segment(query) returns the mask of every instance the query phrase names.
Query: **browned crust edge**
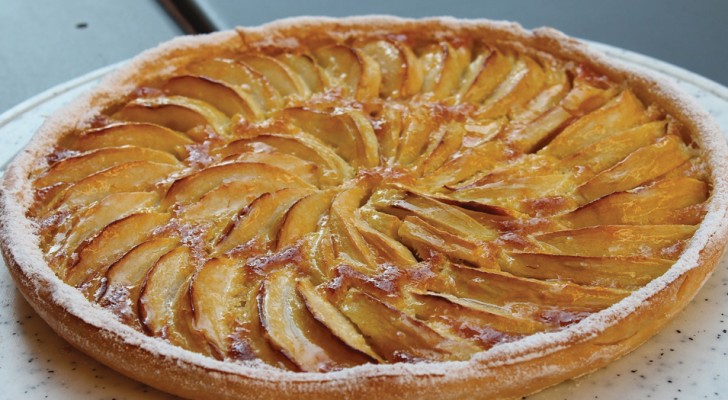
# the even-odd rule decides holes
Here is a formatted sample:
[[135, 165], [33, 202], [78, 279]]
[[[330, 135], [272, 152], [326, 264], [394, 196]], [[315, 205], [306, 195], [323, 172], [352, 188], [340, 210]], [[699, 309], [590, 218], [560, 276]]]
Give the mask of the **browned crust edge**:
[[[546, 27], [528, 32], [516, 24], [481, 20], [462, 21], [449, 18], [414, 20], [375, 16], [338, 19], [320, 18], [297, 18], [279, 21], [256, 28], [246, 28], [203, 36], [179, 38], [145, 53], [104, 80], [98, 87], [49, 119], [6, 171], [0, 203], [0, 229], [4, 260], [23, 295], [56, 332], [78, 348], [124, 374], [171, 393], [192, 398], [280, 398], [282, 393], [293, 398], [332, 398], [374, 396], [405, 398], [508, 398], [537, 391], [575, 376], [586, 374], [631, 351], [653, 335], [694, 297], [723, 255], [728, 234], [728, 176], [726, 143], [716, 125], [694, 102], [667, 84], [605, 59], [578, 42]], [[221, 362], [197, 355], [137, 333], [109, 317], [52, 274], [38, 248], [34, 227], [24, 216], [30, 202], [28, 174], [62, 132], [83, 127], [91, 112], [113, 105], [119, 95], [132, 90], [143, 77], [168, 74], [192, 55], [224, 53], [259, 46], [285, 43], [289, 36], [338, 35], [342, 38], [383, 33], [421, 32], [486, 36], [490, 42], [539, 50], [588, 65], [615, 80], [628, 83], [643, 99], [655, 102], [695, 132], [710, 164], [713, 190], [705, 220], [678, 262], [664, 275], [616, 305], [560, 333], [534, 335], [516, 345], [502, 345], [464, 362], [383, 365], [359, 367], [336, 373], [295, 373]]]

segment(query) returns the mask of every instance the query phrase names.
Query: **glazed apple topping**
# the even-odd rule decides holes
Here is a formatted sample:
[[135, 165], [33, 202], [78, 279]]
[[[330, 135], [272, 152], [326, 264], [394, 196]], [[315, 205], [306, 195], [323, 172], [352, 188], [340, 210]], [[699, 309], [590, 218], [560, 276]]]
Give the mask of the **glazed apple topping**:
[[164, 78], [145, 83], [109, 111], [88, 121], [91, 128], [68, 133], [33, 178], [37, 201], [28, 216], [36, 220], [49, 265], [59, 277], [135, 329], [192, 351], [227, 360], [254, 360], [293, 371], [330, 371], [370, 363], [464, 360], [481, 351], [540, 332], [558, 331], [606, 308], [663, 274], [675, 261], [701, 221], [711, 189], [697, 148], [681, 124], [628, 89], [585, 67], [536, 52], [459, 39], [412, 40], [402, 35], [338, 42], [313, 41], [298, 49], [269, 47], [193, 60]]

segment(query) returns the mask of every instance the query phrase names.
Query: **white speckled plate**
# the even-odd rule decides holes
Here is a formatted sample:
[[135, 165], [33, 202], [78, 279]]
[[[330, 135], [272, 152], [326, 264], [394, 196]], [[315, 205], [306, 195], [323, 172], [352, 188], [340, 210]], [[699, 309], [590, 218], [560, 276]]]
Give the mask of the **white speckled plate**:
[[[724, 258], [713, 275], [691, 304], [656, 336], [632, 353], [591, 375], [561, 384], [528, 398], [532, 400], [575, 399], [728, 399], [728, 258]], [[79, 352], [53, 333], [31, 308], [15, 288], [5, 267], [0, 268], [0, 398], [15, 399], [140, 399], [170, 399], [174, 398], [121, 375]], [[38, 95], [0, 115], [0, 170], [19, 151], [47, 116], [95, 84], [99, 78], [115, 67], [111, 66], [83, 76]], [[724, 132], [728, 132], [728, 88], [685, 70], [651, 58], [609, 46], [593, 43], [597, 48], [636, 67], [645, 68], [665, 77], [696, 98], [703, 107], [714, 116]]]

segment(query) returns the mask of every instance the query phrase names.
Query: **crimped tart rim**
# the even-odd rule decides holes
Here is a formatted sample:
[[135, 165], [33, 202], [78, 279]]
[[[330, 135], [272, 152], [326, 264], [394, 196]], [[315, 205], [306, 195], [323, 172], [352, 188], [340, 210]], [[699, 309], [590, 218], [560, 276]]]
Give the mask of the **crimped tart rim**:
[[[539, 28], [529, 32], [516, 23], [478, 19], [462, 20], [446, 17], [416, 20], [387, 16], [364, 16], [344, 18], [299, 17], [280, 20], [256, 27], [201, 36], [181, 37], [145, 52], [105, 78], [93, 91], [84, 95], [49, 118], [4, 174], [0, 202], [0, 237], [5, 258], [15, 260], [7, 267], [19, 268], [36, 292], [50, 299], [74, 316], [99, 329], [101, 335], [113, 335], [125, 344], [138, 347], [155, 355], [170, 358], [190, 367], [199, 367], [212, 372], [228, 373], [258, 380], [285, 383], [303, 382], [337, 384], [354, 379], [388, 376], [404, 379], [427, 376], [439, 379], [460, 379], [487, 374], [490, 368], [518, 363], [542, 357], [593, 337], [621, 321], [689, 271], [699, 266], [704, 253], [721, 252], [728, 235], [728, 147], [716, 123], [693, 99], [679, 91], [671, 82], [652, 76], [604, 56], [585, 45], [551, 28]], [[281, 370], [259, 363], [221, 361], [182, 349], [157, 338], [147, 336], [118, 321], [111, 313], [90, 302], [77, 290], [66, 284], [54, 274], [43, 258], [34, 224], [24, 216], [33, 200], [29, 173], [62, 134], [71, 129], [79, 129], [88, 116], [133, 89], [139, 77], [148, 72], [156, 60], [205, 49], [235, 48], [249, 36], [270, 37], [270, 44], [279, 44], [276, 34], [289, 29], [338, 28], [355, 26], [368, 32], [406, 26], [419, 28], [430, 25], [444, 32], [485, 29], [504, 33], [506, 41], [554, 54], [561, 58], [584, 60], [615, 80], [624, 80], [639, 87], [646, 96], [653, 97], [692, 129], [711, 170], [712, 191], [705, 217], [682, 255], [667, 272], [612, 306], [558, 332], [538, 333], [515, 342], [501, 344], [475, 355], [468, 361], [458, 361], [385, 364], [369, 364], [331, 372], [294, 372]], [[152, 72], [164, 75], [166, 68], [154, 66]], [[256, 45], [267, 45], [257, 40]], [[354, 35], [350, 29], [345, 35]]]

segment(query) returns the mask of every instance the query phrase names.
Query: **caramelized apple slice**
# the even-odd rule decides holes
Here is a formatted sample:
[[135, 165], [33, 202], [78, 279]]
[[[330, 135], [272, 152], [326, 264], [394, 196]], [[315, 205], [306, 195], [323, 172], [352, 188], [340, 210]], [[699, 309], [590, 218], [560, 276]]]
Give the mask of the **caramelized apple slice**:
[[174, 155], [179, 159], [185, 158], [188, 153], [186, 146], [194, 143], [191, 139], [180, 133], [161, 126], [147, 123], [130, 123], [116, 123], [100, 128], [86, 131], [69, 147], [74, 150], [85, 151], [106, 147], [135, 146], [163, 151]]
[[377, 256], [377, 261], [378, 265], [389, 264], [402, 268], [410, 268], [416, 264], [417, 260], [408, 248], [396, 240], [382, 233], [368, 225], [356, 215], [352, 220], [354, 226], [358, 232], [369, 245]]
[[206, 59], [189, 65], [188, 68], [192, 73], [227, 83], [240, 89], [249, 94], [256, 102], [261, 110], [268, 112], [279, 109], [283, 106], [283, 101], [279, 93], [277, 92], [263, 75], [253, 70], [243, 63], [232, 60], [231, 59]]
[[179, 243], [179, 239], [159, 237], [148, 240], [138, 245], [129, 251], [120, 259], [110, 266], [105, 275], [105, 281], [99, 293], [98, 304], [110, 310], [119, 317], [121, 321], [142, 331], [141, 323], [138, 318], [138, 301], [142, 284], [147, 274], [161, 257], [177, 247]]
[[641, 147], [647, 146], [651, 144], [666, 133], [666, 121], [654, 121], [623, 131], [603, 140], [588, 146], [579, 152], [560, 161], [560, 165], [566, 168], [575, 167], [587, 167], [593, 172], [598, 173], [611, 167]]
[[332, 234], [336, 256], [349, 262], [360, 263], [374, 270], [377, 265], [376, 255], [363, 238], [356, 228], [353, 219], [355, 210], [359, 208], [364, 199], [368, 196], [371, 190], [367, 182], [363, 182], [354, 187], [344, 190], [337, 195], [332, 203], [328, 221], [327, 222]]
[[542, 280], [556, 280], [569, 281], [580, 285], [599, 286], [632, 290], [638, 289], [664, 273], [673, 263], [672, 261], [658, 258], [634, 257], [604, 257], [596, 256], [592, 257], [526, 253], [510, 253], [507, 261], [501, 264], [502, 270], [517, 276]]
[[209, 127], [215, 134], [222, 136], [226, 135], [229, 120], [224, 114], [205, 102], [181, 96], [138, 98], [126, 104], [123, 108], [113, 115], [113, 118], [126, 121], [139, 122], [146, 122], [164, 126], [170, 129], [187, 133], [194, 141], [204, 141], [208, 135], [201, 128]]
[[432, 92], [436, 99], [442, 99], [452, 95], [457, 88], [460, 78], [470, 62], [471, 57], [470, 48], [467, 46], [457, 46], [447, 42], [440, 42], [429, 46], [422, 50], [420, 56], [420, 61], [423, 71], [423, 92]]
[[266, 77], [273, 87], [284, 97], [295, 95], [304, 98], [309, 97], [311, 93], [308, 88], [297, 74], [292, 71], [282, 62], [274, 58], [259, 54], [246, 54], [241, 59], [241, 61], [262, 75]]
[[[445, 273], [447, 277], [442, 280], [434, 280], [429, 282], [428, 289], [437, 292], [449, 293], [457, 297], [469, 299], [501, 307], [515, 306], [520, 303], [532, 304], [538, 307], [556, 307], [567, 310], [576, 308], [595, 312], [610, 306], [630, 294], [630, 291], [601, 287], [583, 286], [561, 281], [557, 282], [551, 282], [517, 277], [503, 272], [479, 270], [452, 264]], [[519, 313], [516, 306], [511, 312]]]
[[594, 225], [625, 224], [698, 224], [702, 218], [702, 210], [698, 207], [691, 207], [707, 200], [709, 191], [708, 185], [704, 182], [696, 179], [684, 177], [659, 180], [651, 185], [635, 189], [631, 191], [614, 193], [584, 206], [564, 216], [562, 220], [576, 228]]
[[368, 42], [358, 47], [365, 53], [371, 57], [379, 66], [381, 74], [381, 84], [379, 90], [379, 94], [384, 97], [407, 97], [412, 95], [418, 93], [422, 85], [423, 77], [423, 72], [422, 67], [409, 46], [404, 45], [396, 40], [382, 39]]
[[541, 91], [545, 81], [543, 68], [532, 58], [528, 56], [521, 56], [515, 64], [506, 78], [489, 95], [483, 102], [482, 105], [476, 114], [477, 118], [493, 118], [514, 113], [514, 110], [520, 111], [527, 102], [533, 98]]
[[597, 175], [578, 188], [578, 193], [588, 202], [612, 193], [631, 189], [649, 181], [655, 179], [680, 165], [691, 157], [691, 152], [677, 136], [669, 135], [650, 145], [636, 150], [619, 163]]
[[263, 289], [258, 299], [261, 312], [261, 321], [267, 336], [274, 346], [278, 348], [304, 371], [322, 372], [359, 365], [367, 362], [369, 358], [343, 343], [334, 335], [309, 312], [296, 288], [296, 274], [291, 268], [283, 268], [271, 273], [264, 282]]
[[276, 151], [295, 156], [319, 166], [321, 184], [326, 186], [340, 184], [346, 179], [353, 177], [353, 169], [338, 155], [329, 147], [313, 136], [303, 133], [298, 133], [293, 135], [273, 134], [264, 134], [248, 139], [242, 139], [232, 142], [221, 149], [220, 154], [224, 157], [230, 154], [255, 151], [259, 152]]
[[472, 348], [456, 341], [445, 338], [422, 322], [386, 304], [372, 296], [356, 289], [351, 289], [342, 300], [340, 307], [341, 311], [356, 325], [374, 351], [389, 362], [393, 362], [425, 360], [435, 360], [439, 361], [465, 359], [471, 355]]
[[571, 230], [565, 230], [538, 235], [536, 239], [545, 245], [544, 252], [551, 254], [570, 255], [592, 257], [604, 256], [609, 257], [633, 256], [656, 257], [670, 259], [677, 259], [681, 250], [680, 242], [690, 239], [696, 230], [696, 226], [686, 225], [601, 225]]
[[265, 332], [261, 322], [261, 318], [258, 299], [261, 297], [262, 288], [262, 284], [255, 284], [249, 292], [244, 304], [242, 314], [237, 317], [235, 329], [231, 337], [231, 343], [229, 356], [235, 359], [244, 360], [258, 359], [270, 365], [286, 370], [298, 371], [300, 369], [278, 350], [273, 347], [265, 337]]
[[49, 209], [54, 209], [72, 208], [89, 204], [102, 198], [114, 193], [145, 191], [151, 191], [156, 184], [178, 170], [179, 166], [145, 161], [137, 161], [119, 165], [89, 176], [77, 182], [51, 200], [39, 211], [44, 212]]
[[406, 118], [401, 134], [400, 134], [396, 160], [399, 166], [407, 166], [414, 163], [425, 151], [430, 143], [434, 142], [433, 137], [440, 133], [439, 138], [441, 138], [443, 133], [441, 130], [443, 127], [439, 125], [425, 109], [415, 109], [410, 111]]
[[237, 155], [231, 156], [232, 160], [242, 161], [250, 163], [258, 163], [270, 165], [281, 169], [287, 172], [291, 175], [296, 176], [310, 185], [315, 186], [319, 186], [319, 172], [320, 168], [315, 164], [292, 155], [278, 152], [254, 152], [252, 153], [244, 153]]
[[455, 190], [451, 196], [457, 200], [474, 202], [511, 208], [526, 213], [536, 213], [542, 211], [529, 208], [528, 200], [545, 199], [554, 199], [554, 211], [549, 207], [545, 208], [543, 212], [550, 213], [574, 206], [570, 200], [572, 194], [576, 188], [576, 183], [572, 173], [558, 172], [541, 175], [537, 174], [528, 176], [508, 178], [504, 180], [490, 183], [478, 184], [474, 187]]
[[[513, 56], [509, 54], [505, 54], [498, 50], [484, 51], [472, 62], [465, 73], [462, 78], [460, 89], [460, 96], [461, 101], [475, 104], [479, 104], [491, 95], [498, 86], [508, 78], [510, 72], [513, 76], [514, 62]], [[523, 74], [523, 66], [519, 66], [516, 70], [519, 74]]]
[[437, 170], [461, 148], [463, 139], [466, 132], [464, 127], [460, 124], [454, 123], [450, 123], [445, 126], [443, 132], [443, 136], [436, 141], [432, 141], [430, 147], [425, 152], [415, 165], [416, 170], [420, 176], [426, 176], [431, 174]]
[[222, 258], [215, 258], [207, 261], [193, 278], [190, 287], [190, 293], [193, 311], [193, 327], [204, 335], [215, 351], [216, 355], [221, 359], [228, 353], [231, 344], [230, 340], [235, 324], [236, 318], [242, 314], [246, 298], [250, 290], [247, 286], [241, 263], [232, 259]]
[[478, 174], [487, 173], [491, 171], [498, 165], [510, 158], [510, 151], [504, 143], [500, 141], [491, 141], [469, 148], [461, 149], [456, 155], [445, 162], [441, 167], [429, 174], [425, 174], [422, 178], [422, 182], [423, 186], [430, 186], [439, 187], [452, 186]]
[[99, 171], [125, 163], [136, 161], [146, 161], [179, 166], [179, 161], [173, 156], [168, 153], [151, 149], [136, 147], [126, 146], [124, 147], [99, 149], [82, 155], [67, 158], [51, 166], [49, 170], [38, 178], [33, 184], [37, 187], [42, 187], [60, 183], [73, 183], [81, 180]]
[[609, 137], [621, 131], [638, 125], [647, 122], [648, 118], [644, 107], [640, 101], [630, 90], [624, 90], [621, 94], [600, 108], [582, 117], [567, 127], [538, 153], [561, 158], [568, 157], [580, 151], [585, 147]]
[[426, 254], [428, 249], [442, 253], [455, 260], [462, 260], [484, 269], [497, 269], [498, 267], [495, 261], [493, 250], [487, 243], [477, 239], [463, 238], [436, 227], [415, 216], [410, 216], [405, 218], [399, 229], [398, 234], [402, 241], [410, 247], [415, 249], [422, 256]]
[[463, 299], [447, 294], [415, 290], [410, 292], [413, 299], [412, 309], [417, 318], [428, 322], [447, 326], [456, 334], [464, 338], [472, 340], [486, 348], [503, 341], [515, 339], [522, 335], [529, 335], [546, 329], [543, 324], [531, 319], [520, 317], [494, 306], [468, 299]]
[[283, 220], [277, 236], [277, 247], [280, 249], [293, 245], [307, 234], [315, 231], [320, 227], [322, 218], [326, 215], [337, 192], [336, 190], [330, 189], [331, 190], [318, 191], [300, 199], [290, 208]]
[[99, 287], [100, 279], [106, 272], [110, 265], [130, 250], [150, 237], [155, 229], [167, 223], [170, 217], [167, 213], [138, 213], [116, 221], [107, 226], [96, 236], [78, 250], [78, 260], [75, 264], [71, 265], [64, 275], [64, 279], [69, 285], [78, 286], [90, 297], [96, 296], [95, 290]]
[[286, 188], [272, 193], [266, 193], [260, 196], [244, 209], [229, 231], [217, 242], [215, 253], [221, 254], [237, 246], [245, 243], [255, 238], [259, 238], [262, 243], [268, 243], [276, 237], [279, 228], [285, 214], [294, 203], [311, 192], [307, 189]]
[[363, 335], [359, 332], [354, 324], [341, 313], [335, 306], [325, 299], [325, 297], [316, 290], [310, 280], [306, 279], [299, 279], [295, 287], [302, 298], [308, 311], [312, 314], [314, 318], [329, 329], [337, 338], [353, 349], [370, 357], [379, 362], [384, 362], [374, 351], [369, 345]]
[[355, 167], [373, 167], [378, 165], [379, 160], [377, 140], [370, 122], [360, 111], [352, 110], [341, 112], [328, 113], [305, 108], [300, 107], [296, 108], [289, 108], [282, 111], [282, 117], [297, 126], [304, 132], [314, 136], [331, 146], [343, 158]]
[[151, 335], [164, 338], [176, 345], [205, 354], [209, 354], [209, 348], [200, 333], [192, 328], [192, 312], [189, 294], [190, 279], [195, 270], [190, 249], [183, 246], [175, 249], [161, 257], [147, 275], [142, 287], [138, 304], [140, 319], [145, 330]]
[[[403, 218], [409, 215], [414, 215], [434, 226], [463, 238], [472, 238], [480, 240], [495, 240], [499, 235], [496, 230], [482, 225], [467, 214], [455, 207], [410, 191], [403, 191], [390, 196], [389, 200], [378, 201], [376, 205], [387, 212]], [[382, 203], [386, 203], [386, 208], [382, 208]]]
[[224, 184], [234, 182], [247, 182], [252, 183], [268, 181], [279, 182], [286, 187], [307, 188], [314, 188], [299, 178], [273, 166], [257, 163], [236, 162], [214, 166], [185, 177], [174, 182], [168, 191], [162, 203], [163, 207], [168, 208], [174, 204], [188, 204], [197, 200], [213, 189]]
[[200, 100], [213, 106], [229, 117], [239, 114], [243, 115], [247, 120], [256, 121], [263, 119], [263, 111], [258, 103], [246, 92], [236, 87], [210, 78], [190, 75], [184, 75], [169, 79], [163, 86], [163, 90], [170, 95], [187, 97]]
[[277, 60], [284, 64], [298, 76], [306, 86], [310, 92], [315, 93], [322, 92], [327, 84], [324, 74], [312, 58], [306, 55], [300, 54], [284, 53], [276, 57]]
[[336, 87], [343, 87], [348, 95], [353, 96], [358, 100], [362, 100], [377, 97], [380, 88], [381, 74], [378, 64], [362, 51], [357, 49], [342, 45], [331, 45], [317, 48], [313, 53], [318, 63], [327, 73], [330, 83]]
[[61, 253], [70, 254], [76, 251], [79, 245], [88, 239], [93, 237], [104, 228], [116, 220], [122, 219], [132, 214], [138, 213], [155, 205], [158, 200], [158, 196], [154, 193], [142, 192], [131, 192], [127, 193], [118, 193], [109, 195], [79, 212], [78, 219], [73, 222], [73, 229], [70, 230], [62, 244], [58, 249], [51, 249], [49, 254], [56, 254], [59, 249]]

